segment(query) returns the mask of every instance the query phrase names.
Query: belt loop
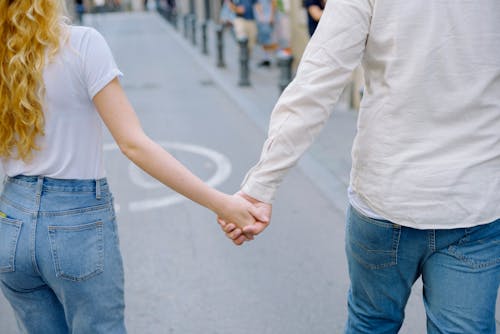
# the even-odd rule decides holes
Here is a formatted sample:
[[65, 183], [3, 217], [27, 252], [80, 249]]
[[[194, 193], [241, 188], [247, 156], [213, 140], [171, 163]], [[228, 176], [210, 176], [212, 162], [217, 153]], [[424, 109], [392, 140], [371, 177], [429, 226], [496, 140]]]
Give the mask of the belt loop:
[[97, 179], [96, 182], [96, 199], [100, 200], [101, 198], [101, 184], [99, 179]]
[[43, 189], [44, 177], [42, 176], [38, 176], [36, 188], [36, 195], [39, 201], [42, 194]]

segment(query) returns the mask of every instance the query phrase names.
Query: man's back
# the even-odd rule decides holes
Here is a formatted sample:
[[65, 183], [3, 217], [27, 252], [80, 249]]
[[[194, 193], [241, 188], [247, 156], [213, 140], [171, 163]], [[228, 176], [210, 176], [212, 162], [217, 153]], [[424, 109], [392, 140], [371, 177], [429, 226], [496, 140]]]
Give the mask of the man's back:
[[250, 172], [243, 186], [244, 192], [265, 201], [271, 200], [283, 176], [311, 143], [322, 127], [354, 69], [362, 62], [365, 71], [366, 87], [359, 114], [358, 131], [353, 148], [353, 164], [350, 186], [358, 201], [367, 205], [373, 214], [405, 226], [420, 228], [446, 228], [467, 227], [490, 222], [500, 216], [500, 79], [500, 2], [496, 0], [466, 1], [333, 0], [327, 2], [325, 12], [315, 33], [305, 51], [295, 79], [284, 92], [273, 111], [268, 141], [260, 163]]
[[439, 221], [448, 228], [489, 222], [500, 216], [498, 207], [500, 183], [500, 24], [500, 2], [495, 0], [477, 1], [404, 1], [380, 0], [373, 2], [373, 11], [363, 62], [367, 84], [359, 116], [360, 127], [355, 146], [352, 184], [376, 212], [382, 213], [386, 218], [420, 228], [433, 228], [433, 221]]

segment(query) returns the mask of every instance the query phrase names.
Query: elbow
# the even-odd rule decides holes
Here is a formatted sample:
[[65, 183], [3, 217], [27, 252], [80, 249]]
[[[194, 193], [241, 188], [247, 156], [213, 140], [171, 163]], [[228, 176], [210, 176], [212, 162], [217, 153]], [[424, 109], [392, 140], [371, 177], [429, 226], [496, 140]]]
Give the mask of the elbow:
[[128, 159], [132, 161], [136, 161], [141, 152], [144, 150], [147, 144], [147, 139], [148, 139], [145, 135], [138, 138], [134, 138], [118, 141], [117, 142], [119, 148], [123, 155], [125, 155]]
[[126, 156], [128, 159], [133, 161], [133, 158], [138, 154], [135, 152], [138, 152], [138, 146], [133, 143], [128, 142], [126, 143], [118, 143], [118, 146], [122, 154]]

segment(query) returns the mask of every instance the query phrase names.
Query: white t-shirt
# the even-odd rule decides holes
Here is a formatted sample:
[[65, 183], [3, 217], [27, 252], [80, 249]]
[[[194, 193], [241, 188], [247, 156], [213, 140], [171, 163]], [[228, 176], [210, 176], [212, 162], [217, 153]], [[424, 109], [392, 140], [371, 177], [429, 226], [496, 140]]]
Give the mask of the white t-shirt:
[[101, 120], [92, 101], [93, 97], [112, 80], [118, 76], [122, 75], [117, 66], [110, 50], [104, 38], [96, 30], [86, 27], [68, 27], [70, 34], [68, 41], [61, 49], [52, 62], [47, 65], [43, 75], [46, 91], [44, 103], [45, 127], [45, 135], [38, 138], [37, 142], [42, 149], [34, 152], [34, 156], [31, 162], [26, 163], [21, 160], [11, 160], [2, 159], [2, 166], [6, 175], [13, 176], [21, 174], [28, 175], [39, 175], [63, 179], [97, 179], [105, 176], [102, 147], [103, 136]]

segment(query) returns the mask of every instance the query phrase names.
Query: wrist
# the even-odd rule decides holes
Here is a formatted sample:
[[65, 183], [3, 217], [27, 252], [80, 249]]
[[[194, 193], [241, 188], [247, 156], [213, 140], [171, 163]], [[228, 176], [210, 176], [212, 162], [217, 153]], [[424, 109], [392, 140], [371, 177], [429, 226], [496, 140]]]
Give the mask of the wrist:
[[212, 211], [218, 216], [222, 216], [226, 206], [228, 202], [228, 195], [225, 194], [214, 189], [214, 193], [211, 197], [212, 199], [208, 207], [211, 211]]

